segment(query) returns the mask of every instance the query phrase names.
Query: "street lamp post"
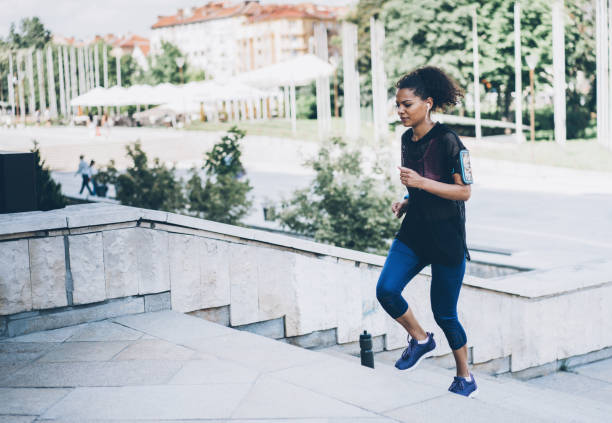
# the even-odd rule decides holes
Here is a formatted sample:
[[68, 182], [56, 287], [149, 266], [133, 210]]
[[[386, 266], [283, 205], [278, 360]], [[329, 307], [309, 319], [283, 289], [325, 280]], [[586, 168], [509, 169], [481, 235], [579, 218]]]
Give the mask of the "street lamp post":
[[535, 140], [535, 100], [534, 77], [534, 71], [538, 61], [537, 55], [533, 54], [526, 57], [526, 61], [529, 68], [530, 84], [530, 92], [531, 96], [530, 107], [530, 137], [532, 142], [536, 141]]
[[181, 84], [185, 83], [184, 82], [183, 77], [183, 67], [185, 63], [185, 58], [183, 57], [176, 57], [175, 59], [176, 65], [177, 65], [179, 69], [180, 75]]

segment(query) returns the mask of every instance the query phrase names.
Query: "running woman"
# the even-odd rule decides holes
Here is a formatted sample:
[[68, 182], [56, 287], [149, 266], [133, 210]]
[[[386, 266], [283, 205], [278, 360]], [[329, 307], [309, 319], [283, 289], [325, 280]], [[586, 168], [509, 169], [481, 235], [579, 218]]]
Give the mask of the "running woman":
[[432, 273], [430, 295], [432, 311], [436, 322], [442, 330], [453, 352], [457, 373], [448, 391], [465, 396], [475, 396], [478, 387], [468, 368], [466, 334], [457, 317], [457, 303], [469, 254], [466, 244], [464, 202], [470, 198], [472, 178], [468, 152], [456, 133], [443, 124], [431, 121], [432, 110], [443, 110], [455, 105], [464, 93], [455, 82], [439, 68], [429, 66], [417, 69], [401, 78], [397, 83], [396, 103], [402, 124], [408, 128], [402, 136], [400, 180], [408, 192], [403, 201], [392, 204], [392, 211], [398, 218], [405, 215], [400, 228], [392, 244], [377, 284], [377, 299], [388, 314], [402, 325], [408, 333], [408, 345], [396, 363], [399, 370], [413, 370], [425, 356], [431, 355], [436, 346], [432, 333], [424, 331], [401, 294], [406, 285], [427, 265], [431, 265]]

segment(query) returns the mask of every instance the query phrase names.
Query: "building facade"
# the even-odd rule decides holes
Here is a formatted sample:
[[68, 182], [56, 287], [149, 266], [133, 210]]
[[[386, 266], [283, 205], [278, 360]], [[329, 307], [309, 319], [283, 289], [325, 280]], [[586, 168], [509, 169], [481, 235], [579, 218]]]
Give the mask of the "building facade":
[[186, 12], [181, 9], [173, 16], [159, 16], [157, 22], [152, 26], [151, 47], [153, 55], [161, 52], [162, 40], [174, 44], [184, 53], [190, 65], [202, 69], [212, 78], [220, 78], [233, 75], [283, 61], [295, 56], [311, 52], [313, 48], [314, 24], [324, 21], [331, 35], [338, 32], [338, 20], [345, 8], [320, 6], [311, 4], [284, 5], [262, 4], [256, 1], [213, 1], [201, 7], [195, 7]]
[[133, 34], [128, 34], [124, 36], [120, 37], [110, 34], [102, 36], [97, 35], [93, 39], [87, 40], [78, 40], [73, 37], [67, 37], [57, 34], [53, 34], [53, 43], [57, 45], [62, 45], [76, 47], [91, 47], [98, 42], [101, 41], [113, 48], [118, 48], [122, 50], [123, 55], [130, 55], [144, 71], [148, 70], [149, 66], [147, 59], [150, 51], [150, 42], [147, 38]]

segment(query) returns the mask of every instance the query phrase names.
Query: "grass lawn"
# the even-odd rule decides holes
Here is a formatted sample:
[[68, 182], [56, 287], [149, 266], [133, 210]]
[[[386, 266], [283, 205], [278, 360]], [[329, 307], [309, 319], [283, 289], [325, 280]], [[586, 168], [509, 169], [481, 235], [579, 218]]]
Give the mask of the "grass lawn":
[[570, 140], [563, 146], [551, 141], [527, 142], [520, 144], [506, 143], [508, 144], [480, 142], [469, 142], [471, 154], [476, 157], [522, 162], [539, 165], [544, 165], [579, 169], [612, 172], [612, 153], [594, 140]]
[[[274, 137], [289, 138], [316, 142], [319, 140], [318, 133], [317, 120], [298, 119], [296, 123], [296, 134], [292, 134], [291, 121], [282, 119], [271, 119], [267, 121], [242, 121], [238, 123], [239, 128], [245, 130], [248, 135], [260, 135]], [[194, 122], [185, 128], [191, 130], [226, 131], [236, 123]], [[344, 134], [344, 120], [341, 118], [332, 118], [332, 136], [338, 136], [342, 137]], [[362, 144], [373, 138], [373, 132], [372, 125], [368, 123], [362, 122], [361, 134]]]
[[[525, 142], [521, 144], [516, 144], [511, 142], [487, 141], [477, 142], [469, 138], [464, 139], [473, 156], [501, 160], [523, 162], [533, 164], [572, 168], [576, 169], [612, 172], [612, 151], [607, 150], [594, 140], [572, 140], [563, 145], [559, 145], [551, 141]], [[290, 120], [272, 119], [267, 121], [240, 122], [239, 127], [245, 130], [248, 135], [261, 135], [303, 140], [315, 142], [319, 140], [316, 120], [297, 120], [297, 132], [293, 136]], [[185, 129], [189, 130], [227, 131], [234, 123], [194, 122]], [[373, 129], [371, 123], [362, 122], [361, 135], [358, 145], [372, 145], [373, 137]], [[332, 118], [332, 136], [344, 136], [344, 120], [340, 118]]]

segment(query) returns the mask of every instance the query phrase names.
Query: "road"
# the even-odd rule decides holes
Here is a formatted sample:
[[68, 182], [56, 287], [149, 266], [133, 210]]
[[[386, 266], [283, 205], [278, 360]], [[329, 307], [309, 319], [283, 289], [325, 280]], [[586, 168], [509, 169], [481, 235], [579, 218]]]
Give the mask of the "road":
[[[472, 191], [472, 197], [467, 204], [468, 240], [469, 246], [481, 249], [509, 251], [513, 253], [514, 264], [541, 262], [547, 265], [559, 265], [612, 256], [612, 173], [593, 172], [541, 166], [480, 158], [475, 155], [472, 159], [476, 181]], [[152, 157], [160, 157], [165, 163], [176, 164], [179, 176], [185, 177], [189, 168], [194, 165], [201, 165], [203, 156], [222, 134], [199, 131], [183, 131], [141, 128], [114, 128], [108, 136], [96, 137], [85, 128], [27, 128], [19, 130], [0, 130], [0, 150], [25, 150], [30, 148], [32, 139], [36, 139], [40, 144], [43, 157], [54, 171], [53, 176], [63, 184], [66, 193], [77, 193], [81, 179], [72, 175], [81, 153], [101, 164], [115, 158], [120, 168], [127, 165], [124, 146], [140, 138], [144, 150]], [[297, 188], [307, 186], [313, 176], [312, 171], [303, 165], [305, 159], [315, 154], [318, 148], [316, 143], [267, 137], [247, 136], [243, 142], [243, 160], [253, 187], [254, 209], [245, 222], [254, 225], [265, 225], [261, 205], [267, 199], [277, 201]], [[365, 157], [370, 159], [380, 152], [365, 148], [363, 152]], [[473, 151], [477, 151], [478, 146], [465, 139], [466, 144]], [[397, 152], [397, 144], [392, 144], [389, 151]]]

